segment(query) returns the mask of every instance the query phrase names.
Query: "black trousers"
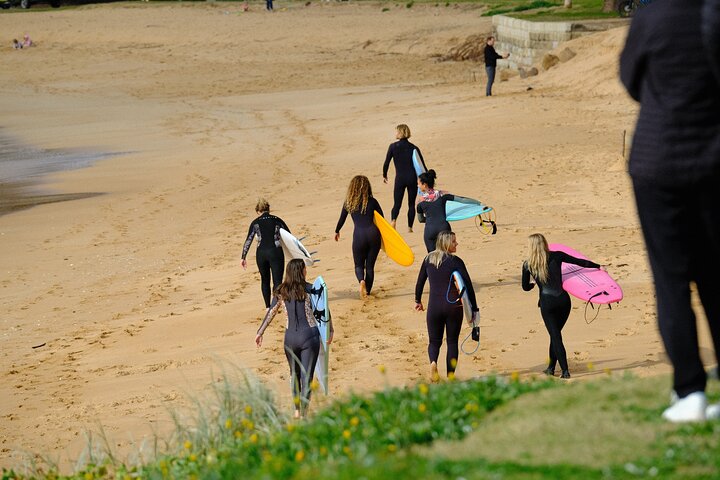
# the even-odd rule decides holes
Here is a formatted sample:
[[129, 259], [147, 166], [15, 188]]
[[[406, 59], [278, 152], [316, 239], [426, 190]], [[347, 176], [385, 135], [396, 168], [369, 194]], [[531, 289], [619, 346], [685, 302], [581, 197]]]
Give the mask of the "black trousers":
[[310, 385], [313, 379], [314, 373], [320, 350], [320, 338], [318, 329], [314, 327], [306, 327], [298, 330], [291, 324], [286, 331], [284, 342], [286, 354], [291, 374], [291, 383], [294, 401], [298, 410], [305, 411], [309, 404], [311, 393]]
[[261, 289], [266, 308], [269, 308], [271, 299], [270, 276], [272, 271], [273, 290], [282, 283], [284, 267], [284, 253], [282, 248], [271, 248], [267, 249], [256, 249], [256, 261], [261, 277]]
[[690, 282], [695, 283], [708, 320], [716, 355], [720, 357], [720, 295], [717, 288], [720, 269], [720, 183], [720, 174], [697, 184], [667, 187], [639, 179], [633, 179], [637, 207], [655, 283], [658, 325], [663, 342], [674, 369], [674, 389], [681, 398], [698, 391], [704, 391], [707, 379], [699, 353], [696, 318], [691, 306]]
[[557, 296], [549, 295], [545, 294], [540, 296], [540, 307], [543, 320], [550, 337], [549, 356], [549, 368], [554, 370], [557, 362], [559, 362], [562, 371], [568, 370], [566, 350], [563, 343], [561, 331], [568, 319], [571, 309], [571, 301], [569, 296], [566, 292], [562, 292], [562, 294]]
[[447, 373], [455, 372], [457, 365], [459, 350], [458, 346], [463, 317], [463, 309], [461, 304], [449, 304], [443, 294], [442, 298], [433, 298], [429, 300], [426, 319], [429, 338], [428, 353], [430, 362], [437, 362], [443, 341], [443, 334], [446, 333], [447, 349], [446, 359], [447, 367]]
[[417, 195], [418, 186], [417, 185], [417, 178], [413, 178], [405, 180], [401, 180], [396, 178], [393, 191], [394, 203], [391, 212], [391, 219], [395, 221], [398, 217], [402, 206], [402, 201], [405, 194], [407, 191], [407, 199], [408, 211], [407, 215], [408, 223], [408, 227], [412, 229], [414, 222], [416, 213], [415, 208], [415, 202]]
[[359, 282], [365, 280], [366, 292], [370, 293], [374, 283], [374, 267], [381, 248], [381, 236], [379, 231], [376, 226], [372, 225], [370, 227], [364, 228], [356, 226], [353, 235], [353, 239], [352, 250], [356, 277]]

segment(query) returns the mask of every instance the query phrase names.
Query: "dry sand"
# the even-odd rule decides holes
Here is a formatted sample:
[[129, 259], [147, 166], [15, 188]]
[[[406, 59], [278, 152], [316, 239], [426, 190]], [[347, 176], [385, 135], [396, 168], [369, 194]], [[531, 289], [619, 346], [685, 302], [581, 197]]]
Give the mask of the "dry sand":
[[[0, 217], [0, 340], [0, 466], [16, 465], [27, 451], [46, 454], [67, 466], [85, 446], [84, 431], [102, 426], [123, 455], [153, 430], [165, 435], [170, 427], [166, 410], [186, 404], [186, 394], [200, 394], [218, 374], [220, 360], [248, 367], [276, 389], [282, 401], [289, 405], [281, 320], [274, 322], [259, 352], [252, 342], [263, 308], [252, 250], [247, 272], [240, 267], [241, 249], [256, 199], [262, 195], [322, 261], [308, 272], [328, 281], [337, 334], [331, 357], [331, 396], [411, 383], [427, 376], [425, 316], [412, 311], [417, 266], [402, 269], [380, 254], [373, 297], [359, 301], [350, 252], [352, 225], [347, 225], [338, 244], [331, 239], [349, 178], [366, 173], [385, 212], [391, 209], [392, 189], [381, 181], [381, 165], [396, 124], [407, 123], [444, 189], [485, 201], [498, 211], [499, 234], [484, 237], [470, 221], [453, 224], [481, 304], [483, 345], [476, 355], [459, 358], [459, 379], [493, 372], [538, 374], [546, 361], [548, 338], [537, 311], [537, 292], [523, 293], [519, 282], [527, 235], [540, 230], [552, 241], [567, 243], [605, 265], [623, 286], [626, 300], [588, 325], [583, 320], [583, 304], [577, 300], [564, 333], [574, 382], [626, 369], [644, 375], [670, 371], [655, 328], [653, 295], [622, 152], [622, 130], [632, 128], [636, 109], [616, 80], [617, 59], [626, 30], [619, 29], [572, 42], [577, 57], [535, 78], [496, 83], [494, 98], [483, 98], [482, 66], [468, 63], [437, 63], [431, 58], [492, 27], [476, 8], [394, 4], [313, 3], [281, 4], [273, 15], [254, 3], [250, 12], [240, 13], [240, 4], [114, 4], [55, 11], [1, 14], [0, 107], [4, 132], [36, 147], [95, 149], [100, 152], [127, 152], [89, 168], [52, 175], [43, 187], [54, 193], [105, 192], [102, 196], [40, 206]], [[25, 31], [39, 43], [34, 49], [18, 51], [9, 48], [11, 38]], [[406, 235], [402, 212], [399, 226], [418, 257], [422, 256], [422, 226]], [[704, 334], [703, 354], [711, 361], [709, 342]]]

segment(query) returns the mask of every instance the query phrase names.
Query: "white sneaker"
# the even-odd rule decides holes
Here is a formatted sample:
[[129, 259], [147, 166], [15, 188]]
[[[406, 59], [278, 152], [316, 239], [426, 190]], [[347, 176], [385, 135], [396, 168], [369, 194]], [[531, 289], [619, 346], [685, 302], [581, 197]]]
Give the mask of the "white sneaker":
[[720, 419], [720, 403], [717, 403], [707, 406], [705, 413], [706, 419], [709, 420], [715, 420]]
[[679, 399], [671, 406], [663, 412], [662, 417], [667, 420], [674, 423], [687, 422], [700, 422], [706, 419], [707, 398], [703, 391], [694, 392], [683, 398]]

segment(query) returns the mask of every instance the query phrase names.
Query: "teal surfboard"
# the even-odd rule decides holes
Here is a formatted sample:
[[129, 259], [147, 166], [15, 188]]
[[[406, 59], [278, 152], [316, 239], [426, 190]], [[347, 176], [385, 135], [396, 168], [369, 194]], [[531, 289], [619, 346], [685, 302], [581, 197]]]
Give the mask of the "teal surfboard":
[[427, 171], [426, 170], [422, 162], [418, 153], [417, 149], [413, 149], [412, 155], [413, 163], [414, 168], [416, 172], [417, 177], [418, 176], [423, 173]]
[[465, 202], [473, 202], [471, 203], [464, 203], [456, 201], [448, 201], [446, 204], [446, 217], [447, 221], [457, 221], [475, 217], [492, 211], [492, 208], [478, 201], [470, 199], [466, 199]]
[[330, 324], [331, 316], [328, 304], [328, 288], [322, 276], [318, 276], [313, 284], [310, 297], [314, 315], [317, 323], [321, 341], [320, 350], [315, 370], [316, 377], [325, 394], [328, 395], [329, 359], [329, 346], [328, 342], [330, 333]]

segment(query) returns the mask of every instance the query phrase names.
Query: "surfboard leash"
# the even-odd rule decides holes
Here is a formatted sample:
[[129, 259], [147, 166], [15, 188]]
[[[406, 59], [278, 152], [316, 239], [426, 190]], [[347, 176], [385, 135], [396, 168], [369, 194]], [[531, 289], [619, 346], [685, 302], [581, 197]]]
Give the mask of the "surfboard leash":
[[603, 295], [610, 295], [605, 291], [601, 291], [591, 296], [586, 302], [584, 313], [584, 317], [586, 324], [590, 324], [594, 322], [595, 318], [596, 320], [599, 315], [600, 311], [600, 307], [599, 305], [594, 317], [588, 321], [587, 310], [589, 304], [593, 310], [595, 310], [594, 306], [591, 302], [592, 299], [598, 296]]
[[[471, 355], [475, 354], [478, 350], [480, 346], [479, 329], [479, 325], [477, 325], [478, 319], [473, 324], [471, 331], [465, 338], [461, 343], [460, 348], [463, 353], [467, 355]], [[465, 351], [465, 343], [471, 338], [477, 342], [475, 349], [471, 351]]]

